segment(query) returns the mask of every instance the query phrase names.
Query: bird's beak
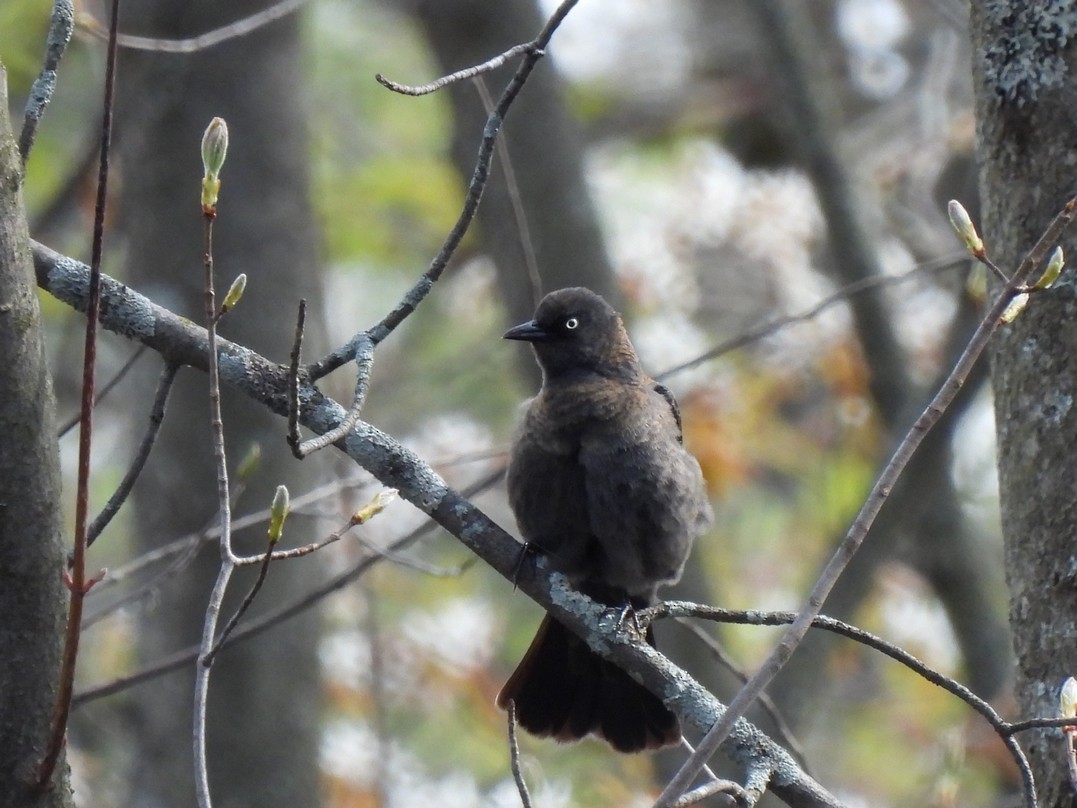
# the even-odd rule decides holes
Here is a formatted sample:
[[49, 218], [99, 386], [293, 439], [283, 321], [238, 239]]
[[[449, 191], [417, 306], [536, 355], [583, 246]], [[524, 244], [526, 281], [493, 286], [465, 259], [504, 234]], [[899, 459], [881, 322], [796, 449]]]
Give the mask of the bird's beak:
[[550, 333], [533, 320], [528, 322], [515, 326], [504, 333], [503, 338], [505, 339], [534, 342], [542, 342], [550, 340]]

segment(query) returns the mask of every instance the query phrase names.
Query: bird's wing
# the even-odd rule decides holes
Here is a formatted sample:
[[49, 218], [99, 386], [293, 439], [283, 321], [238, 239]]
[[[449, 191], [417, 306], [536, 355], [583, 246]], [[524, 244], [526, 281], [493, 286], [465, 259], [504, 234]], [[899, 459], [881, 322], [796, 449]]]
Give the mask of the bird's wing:
[[683, 449], [672, 396], [655, 396], [650, 384], [625, 397], [635, 405], [625, 408], [618, 419], [598, 427], [583, 440], [579, 461], [584, 468], [589, 522], [595, 539], [602, 550], [604, 582], [622, 588], [633, 596], [651, 597], [658, 585], [678, 579], [693, 538], [699, 533], [698, 514], [706, 505], [698, 463]]

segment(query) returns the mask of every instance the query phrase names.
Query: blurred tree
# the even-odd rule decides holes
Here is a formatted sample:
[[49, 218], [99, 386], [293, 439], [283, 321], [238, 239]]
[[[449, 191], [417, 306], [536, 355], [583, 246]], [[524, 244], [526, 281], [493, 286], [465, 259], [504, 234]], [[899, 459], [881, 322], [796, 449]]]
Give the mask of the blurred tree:
[[42, 322], [32, 270], [28, 230], [21, 195], [23, 168], [9, 122], [6, 69], [0, 64], [0, 295], [0, 432], [5, 436], [0, 454], [0, 611], [4, 616], [0, 639], [0, 793], [9, 808], [62, 808], [73, 805], [67, 763], [63, 751], [49, 787], [42, 793], [30, 788], [48, 734], [56, 698], [67, 603], [62, 579], [65, 557], [62, 533], [59, 462], [53, 394], [44, 343]]
[[[245, 36], [193, 54], [124, 50], [119, 68], [117, 134], [121, 171], [117, 221], [127, 250], [123, 277], [200, 322], [203, 318], [202, 221], [198, 205], [199, 145], [203, 130], [214, 115], [226, 118], [232, 136], [213, 241], [219, 293], [242, 271], [250, 278], [241, 306], [221, 322], [221, 333], [281, 360], [289, 353], [297, 298], [309, 298], [312, 313], [319, 312], [319, 270], [309, 192], [309, 151], [299, 17], [294, 14]], [[317, 614], [312, 612], [276, 630], [269, 642], [244, 644], [221, 655], [215, 667], [209, 705], [208, 761], [212, 790], [221, 805], [297, 806], [319, 803], [318, 745], [320, 708]], [[216, 500], [205, 377], [181, 372], [155, 451], [135, 491], [137, 549], [144, 553], [177, 536], [204, 528], [215, 516]], [[191, 672], [184, 669], [149, 690], [137, 691], [133, 734], [139, 745], [133, 760], [131, 805], [190, 806], [193, 790], [190, 730], [193, 700]], [[243, 505], [265, 508], [279, 482], [299, 492], [310, 483], [312, 465], [299, 466], [287, 449], [280, 420], [225, 392], [223, 401], [226, 444], [233, 469], [249, 446], [258, 443], [263, 454], [259, 472], [247, 484]], [[216, 548], [207, 546], [189, 570], [163, 584], [138, 633], [139, 657], [148, 662], [198, 641], [204, 606], [218, 565]], [[196, 35], [248, 16], [270, 3], [258, 0], [222, 4], [209, 0], [149, 0], [124, 6], [123, 29], [132, 34], [173, 39]], [[316, 565], [284, 564], [271, 573], [261, 605], [307, 587]], [[257, 552], [264, 546], [259, 529], [237, 535], [238, 547]], [[309, 318], [308, 347], [313, 356], [322, 344], [316, 315]], [[249, 584], [243, 575], [232, 584], [231, 594], [242, 593]], [[302, 535], [308, 523], [298, 520], [287, 527]], [[148, 402], [150, 387], [135, 395]]]

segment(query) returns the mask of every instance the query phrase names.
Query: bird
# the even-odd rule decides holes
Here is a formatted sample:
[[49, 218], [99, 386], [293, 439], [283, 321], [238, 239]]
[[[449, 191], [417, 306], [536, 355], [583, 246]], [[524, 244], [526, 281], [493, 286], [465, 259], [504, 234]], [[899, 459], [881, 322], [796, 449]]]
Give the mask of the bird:
[[[599, 295], [581, 286], [552, 291], [541, 300], [532, 320], [508, 329], [503, 338], [530, 343], [543, 375], [540, 392], [528, 403], [513, 441], [507, 473], [508, 499], [527, 549], [544, 554], [575, 588], [603, 605], [633, 611], [655, 604], [659, 588], [679, 580], [695, 538], [705, 531], [713, 517], [699, 463], [684, 447], [680, 412], [672, 393], [645, 373], [618, 313]], [[680, 741], [679, 721], [660, 699], [611, 662], [590, 651], [585, 642], [547, 614], [524, 657], [497, 696], [497, 705], [506, 711], [513, 705], [518, 724], [533, 735], [570, 743], [593, 733], [623, 753], [657, 749]], [[645, 640], [654, 646], [653, 631], [648, 627]]]

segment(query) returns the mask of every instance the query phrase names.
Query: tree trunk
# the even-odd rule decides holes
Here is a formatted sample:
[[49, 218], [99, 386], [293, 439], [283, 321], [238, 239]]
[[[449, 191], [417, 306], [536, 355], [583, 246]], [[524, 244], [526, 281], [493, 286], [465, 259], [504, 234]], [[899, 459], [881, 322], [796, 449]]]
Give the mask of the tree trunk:
[[[1077, 360], [1071, 346], [1077, 344], [1077, 303], [1072, 268], [1051, 290], [1036, 295], [1022, 315], [998, 334], [993, 345], [992, 370], [999, 451], [999, 475], [1011, 622], [1017, 659], [1016, 692], [1021, 716], [1056, 716], [1059, 687], [1066, 677], [1077, 672], [1077, 649], [1073, 628], [1077, 605], [1077, 472], [1074, 449], [1077, 444]], [[1072, 3], [989, 3], [970, 4], [984, 238], [991, 257], [1010, 273], [1065, 202], [1077, 189], [1073, 172], [1077, 60], [1077, 10]], [[1032, 762], [1043, 808], [1072, 807], [1075, 796], [1067, 778], [1062, 734], [1058, 729], [1025, 733], [1021, 738]], [[1063, 241], [1067, 256], [1077, 254], [1077, 234], [1071, 229]]]
[[[127, 237], [124, 279], [197, 322], [203, 322], [202, 264], [203, 234], [199, 197], [201, 135], [213, 116], [226, 118], [231, 138], [214, 233], [214, 255], [219, 296], [239, 272], [250, 278], [242, 303], [220, 323], [221, 334], [285, 362], [294, 330], [296, 304], [302, 295], [312, 301], [307, 356], [318, 352], [319, 277], [309, 196], [309, 160], [298, 16], [292, 15], [244, 36], [190, 55], [129, 51], [121, 55], [117, 141], [123, 165], [117, 225]], [[320, 704], [317, 613], [309, 612], [262, 638], [225, 651], [215, 665], [209, 692], [208, 757], [211, 790], [218, 805], [311, 806], [319, 803], [318, 747]], [[137, 541], [142, 551], [210, 523], [217, 511], [206, 376], [185, 370], [179, 375], [159, 440], [136, 489]], [[135, 805], [190, 806], [193, 800], [191, 740], [193, 666], [137, 690], [138, 747], [130, 803]], [[268, 506], [277, 483], [287, 483], [294, 494], [304, 490], [318, 459], [300, 466], [286, 448], [282, 421], [224, 389], [222, 397], [225, 439], [232, 471], [252, 442], [261, 445], [262, 463], [233, 512], [237, 515]], [[161, 589], [139, 635], [141, 660], [147, 663], [198, 640], [219, 557], [215, 548], [207, 548], [190, 568], [173, 577]], [[270, 3], [257, 0], [223, 3], [212, 0], [145, 0], [125, 8], [124, 31], [169, 38], [191, 36], [244, 17]], [[253, 610], [306, 590], [319, 563], [311, 561], [274, 566]], [[264, 550], [264, 528], [236, 534], [237, 549], [245, 553]], [[230, 595], [242, 595], [251, 585], [246, 571], [232, 579]], [[288, 535], [304, 535], [304, 519], [288, 520]], [[226, 600], [221, 625], [236, 604]], [[143, 424], [145, 409], [132, 414]]]
[[30, 787], [46, 743], [55, 702], [66, 616], [66, 591], [62, 582], [65, 557], [62, 535], [59, 458], [53, 396], [21, 192], [22, 170], [8, 115], [6, 73], [0, 65], [0, 436], [0, 616], [0, 774], [0, 793], [9, 808], [59, 808], [72, 805], [68, 768], [62, 752], [49, 789], [41, 793]]

